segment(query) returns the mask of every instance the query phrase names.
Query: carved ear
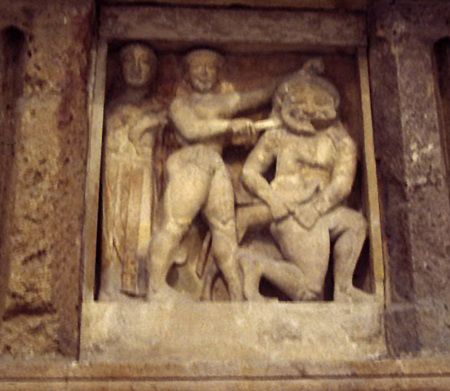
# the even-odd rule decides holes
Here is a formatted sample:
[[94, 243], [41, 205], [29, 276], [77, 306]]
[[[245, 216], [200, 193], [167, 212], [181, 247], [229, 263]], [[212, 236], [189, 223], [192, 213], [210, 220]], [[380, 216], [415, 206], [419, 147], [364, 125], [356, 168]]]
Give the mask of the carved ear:
[[302, 68], [303, 71], [312, 75], [323, 75], [325, 71], [325, 65], [323, 59], [319, 57], [315, 58], [313, 58], [305, 62]]

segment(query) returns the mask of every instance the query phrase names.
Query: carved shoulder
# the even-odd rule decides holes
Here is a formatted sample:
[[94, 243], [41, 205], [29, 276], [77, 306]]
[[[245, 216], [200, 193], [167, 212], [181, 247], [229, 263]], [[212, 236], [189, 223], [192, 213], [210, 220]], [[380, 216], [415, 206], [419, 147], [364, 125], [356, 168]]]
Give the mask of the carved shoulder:
[[347, 131], [343, 124], [340, 122], [333, 126], [327, 131], [327, 135], [333, 143], [334, 146], [338, 152], [344, 152], [344, 153], [356, 156], [356, 144]]
[[278, 128], [274, 128], [267, 131], [262, 135], [258, 141], [258, 145], [259, 143], [265, 150], [270, 151], [275, 154], [276, 154], [279, 148], [280, 144], [282, 138], [283, 130]]
[[177, 129], [182, 131], [184, 127], [183, 125], [187, 123], [190, 124], [197, 119], [194, 114], [190, 108], [189, 103], [185, 99], [181, 97], [176, 97], [170, 105], [168, 115], [170, 119], [174, 124]]

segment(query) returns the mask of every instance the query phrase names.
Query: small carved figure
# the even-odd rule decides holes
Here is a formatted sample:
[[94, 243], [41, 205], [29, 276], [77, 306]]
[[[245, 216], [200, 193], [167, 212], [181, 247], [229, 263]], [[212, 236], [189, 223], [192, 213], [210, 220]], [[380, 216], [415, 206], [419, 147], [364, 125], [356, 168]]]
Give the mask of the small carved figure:
[[[351, 190], [355, 175], [357, 160], [357, 153], [355, 144], [338, 118], [339, 94], [335, 87], [319, 74], [325, 72], [322, 59], [314, 59], [307, 62], [300, 71], [280, 85], [274, 97], [272, 117], [283, 122], [280, 127], [266, 131], [259, 140], [244, 164], [242, 178], [244, 185], [263, 203], [244, 212], [253, 214], [247, 217], [238, 213], [238, 230], [244, 235], [246, 221], [253, 219], [270, 224], [270, 230], [284, 257], [284, 261], [277, 261], [248, 254], [240, 259], [244, 276], [244, 293], [248, 300], [266, 300], [258, 291], [262, 275], [294, 300], [320, 300], [323, 295], [325, 276], [328, 269], [330, 253], [330, 241], [334, 241], [334, 300], [344, 302], [360, 301], [369, 298], [368, 294], [354, 287], [352, 281], [354, 270], [366, 237], [366, 222], [362, 214], [342, 205]], [[275, 178], [269, 183], [263, 176], [274, 162], [276, 164]]]
[[155, 76], [156, 66], [156, 56], [152, 49], [143, 44], [133, 43], [125, 46], [121, 49], [120, 58], [124, 87], [119, 96], [109, 104], [106, 114], [105, 158], [104, 162], [102, 186], [102, 263], [100, 300], [126, 300], [127, 296], [118, 293], [121, 292], [131, 296], [145, 296], [145, 261], [150, 243], [154, 200], [154, 179], [152, 164], [155, 136], [166, 124], [166, 113], [161, 105], [150, 96], [151, 92], [150, 88]]
[[178, 297], [177, 292], [168, 286], [166, 279], [170, 268], [174, 262], [174, 254], [180, 242], [196, 216], [200, 212], [210, 228], [212, 239], [211, 252], [226, 281], [232, 300], [243, 300], [242, 286], [236, 258], [237, 246], [233, 189], [230, 177], [222, 157], [222, 151], [232, 135], [251, 135], [256, 131], [251, 121], [244, 118], [232, 118], [240, 112], [255, 108], [269, 102], [275, 89], [275, 83], [262, 89], [246, 92], [217, 92], [220, 71], [224, 60], [218, 53], [210, 50], [194, 50], [185, 57], [186, 76], [192, 92], [186, 96], [176, 96], [169, 109], [169, 115], [180, 141], [184, 146], [169, 157], [166, 165], [167, 181], [163, 201], [163, 215], [161, 225], [154, 231], [149, 260], [149, 299], [159, 298]]

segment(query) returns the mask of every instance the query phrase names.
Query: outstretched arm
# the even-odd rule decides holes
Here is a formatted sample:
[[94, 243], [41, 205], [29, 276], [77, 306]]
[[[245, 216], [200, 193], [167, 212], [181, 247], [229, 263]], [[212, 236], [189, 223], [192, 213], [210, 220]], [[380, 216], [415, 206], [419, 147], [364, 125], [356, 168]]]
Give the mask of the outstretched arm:
[[223, 94], [223, 98], [224, 102], [223, 111], [221, 114], [227, 117], [231, 117], [236, 115], [241, 112], [248, 110], [255, 109], [269, 103], [278, 85], [278, 79], [274, 79], [262, 88], [250, 91], [227, 93], [229, 94]]
[[219, 136], [229, 134], [250, 134], [254, 132], [253, 122], [247, 119], [242, 118], [234, 119], [212, 118], [203, 118], [198, 115], [190, 103], [177, 98], [171, 105], [169, 109], [169, 116], [176, 128], [186, 141], [191, 142], [206, 141], [209, 139], [213, 139]]
[[187, 141], [192, 142], [207, 140], [209, 138], [213, 138], [228, 132], [230, 125], [230, 121], [225, 119], [209, 118], [211, 119], [203, 119], [198, 116], [188, 102], [183, 101], [180, 99], [175, 99], [169, 109], [169, 117], [172, 121], [179, 132]]

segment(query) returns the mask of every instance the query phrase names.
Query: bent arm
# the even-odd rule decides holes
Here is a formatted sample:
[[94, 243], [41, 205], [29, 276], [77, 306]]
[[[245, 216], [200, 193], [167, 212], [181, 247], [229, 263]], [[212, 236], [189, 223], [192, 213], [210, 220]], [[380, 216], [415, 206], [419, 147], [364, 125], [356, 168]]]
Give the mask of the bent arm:
[[166, 123], [160, 119], [162, 117], [145, 115], [138, 123], [133, 126], [130, 126], [129, 134], [129, 138], [132, 143], [137, 146], [144, 135], [144, 134], [157, 131], [157, 130], [162, 128]]
[[276, 158], [276, 147], [274, 143], [273, 137], [270, 137], [270, 131], [263, 134], [263, 135], [249, 155], [244, 164], [241, 178], [243, 183], [248, 190], [262, 200], [270, 207], [276, 202], [275, 199], [276, 196], [270, 185], [263, 175], [269, 168]]
[[313, 201], [314, 207], [321, 216], [326, 213], [331, 209], [340, 203], [350, 194], [356, 173], [357, 155], [356, 144], [347, 134], [338, 144], [338, 156], [333, 169], [330, 183]]

